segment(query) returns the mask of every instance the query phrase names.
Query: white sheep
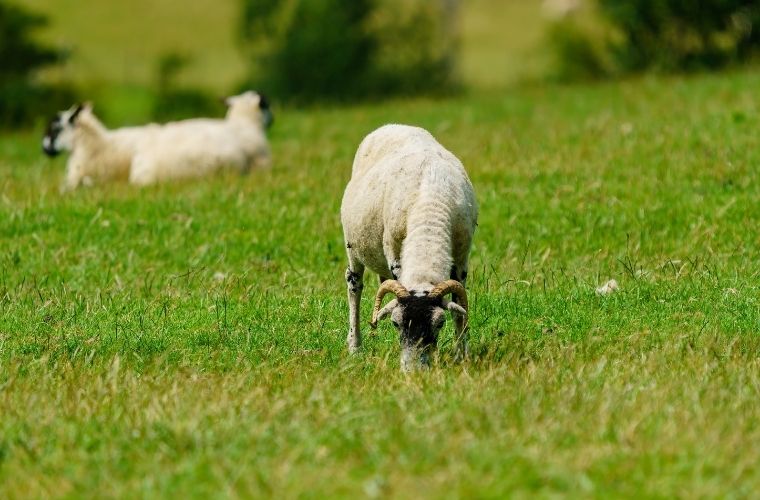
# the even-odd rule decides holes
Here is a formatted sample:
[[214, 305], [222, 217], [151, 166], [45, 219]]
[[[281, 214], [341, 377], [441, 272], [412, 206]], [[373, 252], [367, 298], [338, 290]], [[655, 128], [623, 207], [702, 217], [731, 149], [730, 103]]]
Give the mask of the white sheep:
[[264, 129], [273, 121], [266, 98], [257, 93], [249, 91], [227, 99], [228, 111], [225, 119], [193, 119], [164, 124], [142, 144], [133, 160], [129, 178], [131, 183], [141, 185], [176, 179], [198, 177], [229, 167], [243, 173], [255, 167], [267, 167], [270, 163], [270, 152]]
[[123, 179], [128, 177], [133, 157], [140, 143], [144, 137], [158, 126], [152, 125], [141, 127], [128, 127], [112, 130], [107, 129], [95, 116], [91, 104], [80, 104], [58, 114], [50, 122], [42, 141], [43, 151], [49, 156], [56, 156], [64, 151], [72, 152], [67, 162], [64, 189], [74, 189], [84, 184], [89, 185], [96, 181]]
[[[455, 318], [457, 357], [467, 355], [467, 325], [468, 305], [465, 287], [471, 242], [477, 223], [478, 208], [472, 185], [461, 162], [424, 129], [402, 125], [386, 125], [369, 134], [360, 144], [353, 163], [352, 176], [342, 199], [341, 216], [349, 264], [345, 275], [348, 287], [349, 316], [348, 349], [355, 353], [361, 345], [359, 319], [365, 266], [380, 276], [381, 284], [376, 295], [371, 325], [375, 328], [378, 321], [389, 316], [400, 334], [402, 370], [427, 366], [445, 318], [445, 310], [449, 310]], [[382, 298], [390, 292], [397, 297], [381, 309]], [[453, 295], [453, 302], [444, 298], [449, 294]]]

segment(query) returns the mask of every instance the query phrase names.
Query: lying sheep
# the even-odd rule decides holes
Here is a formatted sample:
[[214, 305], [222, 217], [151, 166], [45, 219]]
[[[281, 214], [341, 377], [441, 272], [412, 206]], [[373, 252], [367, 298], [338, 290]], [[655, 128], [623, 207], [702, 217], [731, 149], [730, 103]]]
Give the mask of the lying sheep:
[[67, 162], [64, 189], [74, 189], [82, 185], [89, 185], [96, 181], [102, 181], [128, 178], [132, 160], [140, 143], [151, 130], [155, 130], [156, 126], [136, 127], [129, 127], [112, 130], [107, 129], [95, 116], [90, 104], [78, 105], [59, 113], [50, 121], [42, 142], [44, 154], [53, 157], [64, 151], [70, 151], [71, 155]]
[[[374, 329], [382, 318], [390, 317], [400, 336], [402, 370], [429, 365], [430, 355], [436, 346], [438, 333], [445, 321], [445, 310], [450, 311], [455, 320], [457, 357], [466, 356], [468, 303], [465, 288], [470, 247], [477, 222], [478, 209], [472, 185], [461, 162], [424, 129], [401, 125], [386, 125], [368, 135], [360, 144], [354, 160], [351, 179], [346, 188], [341, 207], [341, 216], [349, 264], [345, 274], [348, 287], [349, 317], [348, 350], [355, 353], [361, 345], [359, 318], [365, 266], [379, 275], [381, 284], [376, 295], [371, 325]], [[397, 297], [381, 309], [383, 297], [390, 292]], [[453, 302], [446, 299], [448, 294], [453, 294]]]
[[228, 110], [225, 120], [197, 119], [160, 125], [155, 124], [109, 130], [94, 115], [91, 104], [77, 105], [66, 111], [60, 112], [49, 124], [43, 139], [43, 151], [50, 156], [56, 156], [64, 151], [70, 151], [64, 188], [72, 189], [98, 181], [129, 179], [133, 184], [144, 185], [166, 179], [199, 176], [228, 166], [244, 172], [254, 166], [267, 166], [270, 160], [269, 148], [263, 130], [273, 122], [271, 111], [265, 98], [253, 91], [226, 99]]
[[129, 178], [132, 184], [145, 185], [174, 179], [198, 177], [226, 168], [231, 168], [242, 173], [256, 167], [267, 167], [270, 163], [270, 151], [264, 130], [272, 123], [272, 115], [266, 99], [257, 93], [251, 91], [227, 99], [228, 111], [225, 119], [193, 119], [170, 123], [162, 126], [143, 143], [134, 158]]

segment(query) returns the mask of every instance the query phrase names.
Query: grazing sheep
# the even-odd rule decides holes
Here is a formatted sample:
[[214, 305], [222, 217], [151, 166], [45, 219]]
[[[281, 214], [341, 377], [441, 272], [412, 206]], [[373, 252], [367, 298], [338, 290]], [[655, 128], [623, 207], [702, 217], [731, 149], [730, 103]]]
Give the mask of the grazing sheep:
[[267, 167], [270, 163], [270, 153], [265, 131], [272, 121], [272, 115], [266, 99], [259, 94], [250, 91], [227, 99], [228, 111], [225, 119], [192, 119], [165, 124], [148, 138], [134, 157], [130, 174], [130, 182], [139, 185], [146, 185], [174, 179], [198, 177], [226, 168], [231, 168], [243, 173], [254, 167]]
[[50, 121], [42, 142], [44, 154], [53, 157], [64, 151], [70, 151], [71, 155], [67, 162], [64, 189], [74, 189], [82, 185], [91, 185], [95, 180], [105, 181], [128, 177], [133, 157], [139, 144], [151, 130], [155, 130], [157, 126], [151, 125], [144, 127], [128, 127], [112, 130], [107, 129], [94, 115], [91, 104], [78, 104], [68, 110], [60, 112]]
[[[477, 222], [478, 209], [472, 185], [461, 162], [424, 129], [401, 125], [386, 125], [369, 134], [360, 144], [354, 160], [351, 179], [346, 188], [341, 207], [341, 216], [349, 264], [345, 275], [348, 287], [349, 317], [348, 349], [355, 353], [362, 343], [359, 325], [361, 295], [365, 266], [379, 275], [381, 284], [376, 295], [371, 325], [374, 329], [379, 320], [389, 316], [400, 335], [401, 366], [404, 371], [429, 365], [430, 355], [436, 347], [438, 333], [445, 321], [445, 310], [450, 311], [455, 320], [457, 357], [467, 355], [467, 325], [468, 303], [465, 288], [470, 247]], [[383, 297], [390, 292], [397, 297], [381, 309]], [[446, 299], [448, 293], [453, 295], [453, 302]]]

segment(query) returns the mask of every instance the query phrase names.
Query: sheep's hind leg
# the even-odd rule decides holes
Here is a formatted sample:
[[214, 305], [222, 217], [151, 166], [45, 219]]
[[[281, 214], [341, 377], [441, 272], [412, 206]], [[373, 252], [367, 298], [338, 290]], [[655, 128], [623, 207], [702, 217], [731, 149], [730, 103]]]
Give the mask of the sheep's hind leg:
[[349, 309], [349, 332], [347, 338], [348, 351], [353, 354], [357, 352], [361, 346], [360, 315], [360, 307], [363, 284], [364, 265], [350, 258], [349, 266], [346, 270], [345, 277], [347, 284], [347, 289]]
[[[469, 349], [468, 345], [469, 327], [467, 317], [457, 314], [454, 315], [455, 331], [455, 352], [454, 356], [456, 361], [463, 361], [469, 357]], [[460, 270], [454, 265], [451, 272], [451, 278], [457, 280], [464, 286], [466, 285], [467, 273], [466, 268]], [[459, 303], [457, 297], [452, 297], [455, 302]]]

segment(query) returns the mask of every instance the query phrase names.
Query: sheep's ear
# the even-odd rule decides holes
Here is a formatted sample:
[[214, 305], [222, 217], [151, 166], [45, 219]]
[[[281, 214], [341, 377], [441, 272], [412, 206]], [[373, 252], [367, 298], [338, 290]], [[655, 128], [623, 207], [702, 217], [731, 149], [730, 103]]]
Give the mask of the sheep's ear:
[[457, 314], [463, 317], [467, 317], [467, 311], [461, 306], [455, 302], [446, 300], [444, 303], [444, 307], [453, 314]]
[[380, 310], [377, 315], [377, 319], [375, 323], [370, 322], [370, 325], [373, 329], [376, 328], [377, 324], [384, 319], [389, 316], [398, 304], [398, 299], [393, 299], [385, 305], [385, 307]]
[[262, 93], [258, 93], [259, 99], [259, 108], [263, 110], [268, 110], [270, 109], [270, 105], [269, 100], [266, 95]]
[[68, 122], [73, 125], [81, 112], [84, 108], [85, 107], [81, 104], [77, 104], [68, 119]]
[[378, 322], [388, 317], [397, 306], [399, 302], [395, 299], [387, 304], [378, 314]]

